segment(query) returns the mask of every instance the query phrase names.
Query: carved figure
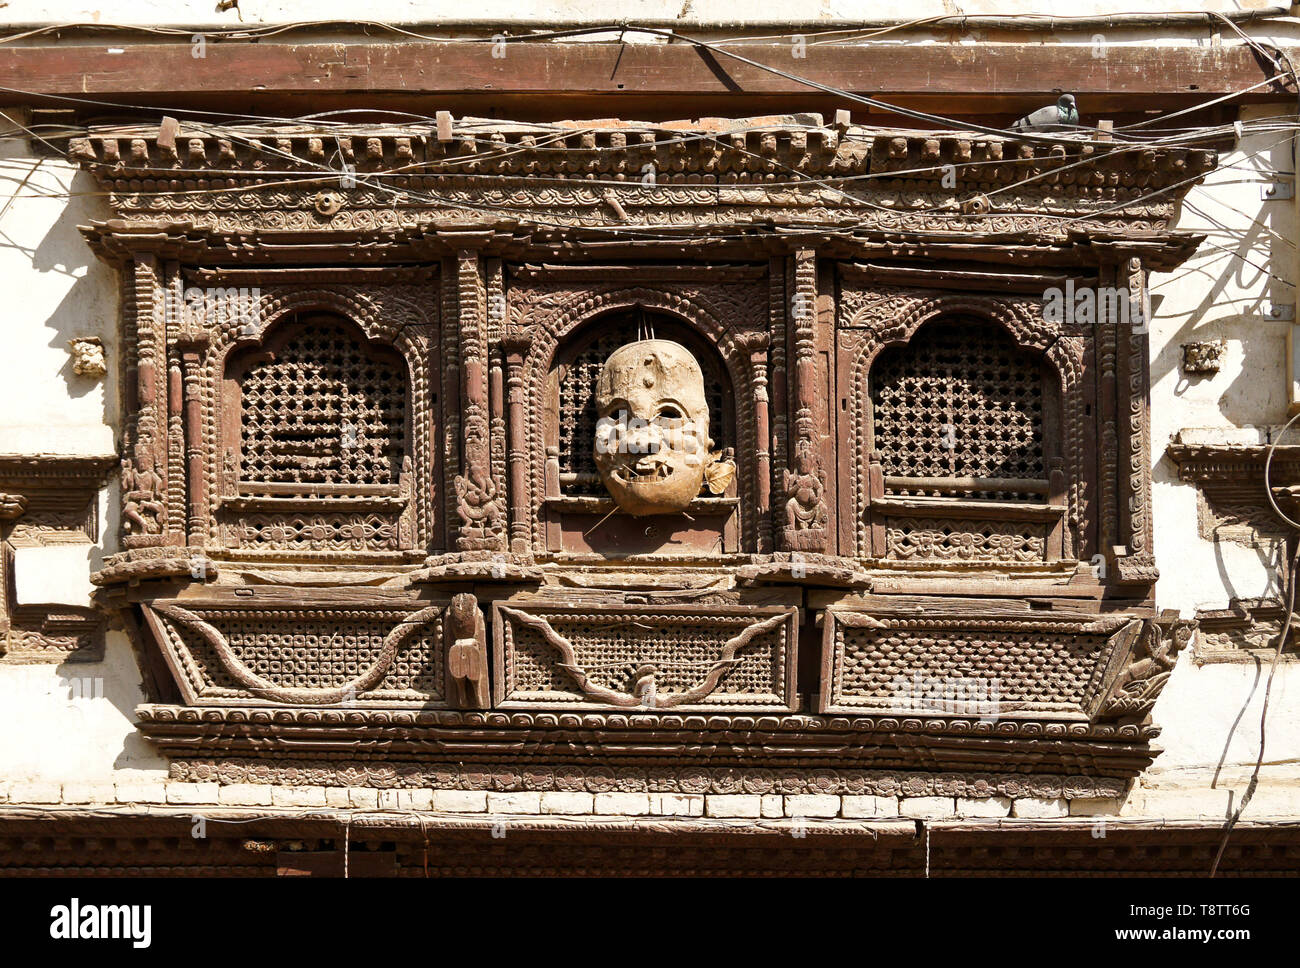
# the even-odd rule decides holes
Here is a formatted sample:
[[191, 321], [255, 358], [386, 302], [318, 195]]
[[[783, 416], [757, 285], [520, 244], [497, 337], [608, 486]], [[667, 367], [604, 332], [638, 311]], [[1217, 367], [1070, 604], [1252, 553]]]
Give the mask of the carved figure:
[[74, 372], [78, 375], [96, 379], [105, 375], [108, 369], [101, 340], [96, 337], [79, 337], [67, 341], [72, 355]]
[[596, 384], [596, 404], [599, 417], [595, 441], [595, 463], [602, 481], [620, 509], [635, 516], [681, 512], [687, 508], [707, 479], [712, 492], [724, 491], [735, 469], [731, 462], [710, 454], [709, 415], [700, 365], [686, 348], [672, 341], [652, 339], [629, 343], [614, 351], [606, 361]]
[[453, 596], [447, 616], [448, 632], [447, 670], [448, 700], [461, 709], [487, 709], [490, 705], [485, 621], [474, 596], [466, 592]]
[[824, 487], [811, 448], [806, 441], [801, 441], [796, 452], [797, 474], [786, 469], [783, 479], [785, 491], [790, 496], [786, 503], [786, 528], [792, 531], [821, 529], [826, 527], [826, 508], [823, 499]]
[[162, 478], [154, 472], [152, 456], [145, 452], [138, 454], [139, 470], [134, 469], [129, 459], [123, 458], [121, 465], [121, 477], [123, 500], [123, 517], [132, 533], [141, 534], [156, 534], [160, 532], [164, 506], [161, 499], [163, 484]]

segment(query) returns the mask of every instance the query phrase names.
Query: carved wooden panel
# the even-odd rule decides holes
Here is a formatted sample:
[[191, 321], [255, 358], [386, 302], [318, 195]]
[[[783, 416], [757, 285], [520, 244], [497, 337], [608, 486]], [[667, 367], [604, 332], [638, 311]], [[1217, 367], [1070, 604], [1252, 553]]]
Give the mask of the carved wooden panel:
[[142, 604], [146, 621], [188, 702], [216, 705], [278, 704], [325, 705], [359, 708], [392, 705], [447, 707], [444, 625], [450, 598], [419, 600], [374, 594], [307, 595], [287, 590], [259, 589], [255, 595], [152, 600]]
[[932, 603], [936, 615], [883, 603], [870, 609], [848, 606], [827, 609], [823, 659], [822, 712], [871, 712], [986, 721], [1138, 719], [1148, 713], [1172, 669], [1178, 651], [1188, 642], [1194, 623], [1161, 623], [1129, 614], [1034, 615], [1025, 606], [950, 614], [942, 603]]
[[569, 606], [511, 601], [493, 606], [497, 704], [503, 708], [567, 708], [624, 709], [642, 712], [710, 710], [791, 711], [799, 707], [794, 685], [797, 651], [797, 607], [662, 606], [651, 608], [596, 603]]

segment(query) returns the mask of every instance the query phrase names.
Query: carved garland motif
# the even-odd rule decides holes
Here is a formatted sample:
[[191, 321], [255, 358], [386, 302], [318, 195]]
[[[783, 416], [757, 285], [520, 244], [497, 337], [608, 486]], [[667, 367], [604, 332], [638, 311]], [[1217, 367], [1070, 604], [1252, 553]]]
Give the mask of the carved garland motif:
[[503, 706], [579, 700], [600, 706], [649, 710], [701, 707], [795, 708], [792, 674], [795, 658], [794, 609], [751, 609], [740, 615], [734, 610], [667, 609], [655, 614], [611, 605], [602, 615], [542, 606], [519, 607], [497, 603], [494, 617], [499, 690]]

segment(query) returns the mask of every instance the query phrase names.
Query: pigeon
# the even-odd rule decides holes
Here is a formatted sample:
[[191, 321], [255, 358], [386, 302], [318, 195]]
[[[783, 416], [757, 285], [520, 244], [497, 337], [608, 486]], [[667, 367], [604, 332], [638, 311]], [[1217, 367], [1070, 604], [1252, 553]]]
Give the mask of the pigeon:
[[1080, 123], [1074, 95], [1064, 93], [1055, 104], [1041, 108], [1018, 120], [1011, 126], [1011, 130], [1032, 131], [1052, 130], [1063, 126], [1071, 126]]

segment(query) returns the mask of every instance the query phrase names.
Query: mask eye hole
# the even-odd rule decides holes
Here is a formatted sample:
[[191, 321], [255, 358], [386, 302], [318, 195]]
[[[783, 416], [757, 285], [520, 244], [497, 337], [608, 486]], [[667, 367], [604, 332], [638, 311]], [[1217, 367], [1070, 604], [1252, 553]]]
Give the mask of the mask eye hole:
[[678, 407], [672, 404], [665, 404], [659, 410], [657, 416], [660, 422], [670, 423], [679, 422], [684, 419], [684, 415]]

